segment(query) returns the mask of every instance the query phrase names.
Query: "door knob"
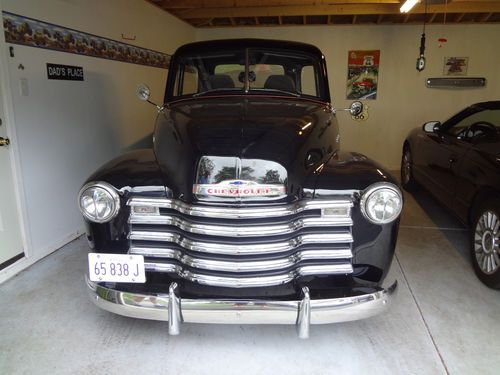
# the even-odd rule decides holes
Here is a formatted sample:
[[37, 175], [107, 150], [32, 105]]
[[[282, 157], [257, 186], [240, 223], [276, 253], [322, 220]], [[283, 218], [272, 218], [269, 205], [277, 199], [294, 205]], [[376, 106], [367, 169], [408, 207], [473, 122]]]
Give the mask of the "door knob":
[[0, 146], [8, 146], [10, 144], [10, 140], [7, 138], [0, 137]]

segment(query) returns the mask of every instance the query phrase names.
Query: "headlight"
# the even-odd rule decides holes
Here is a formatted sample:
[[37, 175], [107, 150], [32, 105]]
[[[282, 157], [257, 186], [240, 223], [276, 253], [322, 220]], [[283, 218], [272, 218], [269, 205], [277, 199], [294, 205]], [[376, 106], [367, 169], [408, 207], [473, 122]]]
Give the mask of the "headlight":
[[96, 182], [87, 184], [80, 190], [79, 197], [79, 207], [85, 218], [93, 222], [100, 223], [108, 222], [118, 214], [120, 207], [120, 200], [117, 190], [111, 185], [104, 182]]
[[379, 183], [371, 186], [363, 193], [360, 204], [363, 215], [371, 222], [377, 224], [385, 224], [394, 221], [400, 214], [402, 209], [403, 201], [401, 192], [395, 185], [387, 183]]

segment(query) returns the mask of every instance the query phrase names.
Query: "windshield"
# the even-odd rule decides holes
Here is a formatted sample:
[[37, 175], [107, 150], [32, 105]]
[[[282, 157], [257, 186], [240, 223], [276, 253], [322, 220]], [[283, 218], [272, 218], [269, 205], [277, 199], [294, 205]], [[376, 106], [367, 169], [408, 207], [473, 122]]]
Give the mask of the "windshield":
[[195, 53], [188, 55], [177, 56], [172, 68], [176, 70], [173, 76], [175, 81], [170, 87], [167, 95], [173, 99], [189, 96], [195, 97], [207, 95], [256, 94], [264, 94], [298, 96], [317, 98], [325, 100], [321, 61], [318, 57], [299, 51], [272, 49], [241, 49], [241, 50]]

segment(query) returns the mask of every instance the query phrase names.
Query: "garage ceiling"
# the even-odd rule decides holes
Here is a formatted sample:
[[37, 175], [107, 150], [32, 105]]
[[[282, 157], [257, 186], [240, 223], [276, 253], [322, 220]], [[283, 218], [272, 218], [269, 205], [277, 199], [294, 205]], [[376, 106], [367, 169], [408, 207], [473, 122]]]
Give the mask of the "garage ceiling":
[[412, 9], [410, 13], [400, 13], [400, 6], [406, 0], [145, 0], [198, 28], [221, 27], [260, 26], [338, 25], [352, 24], [356, 25], [377, 24], [420, 24], [425, 20], [429, 23], [463, 24], [468, 23], [500, 23], [500, 0], [427, 0], [427, 15], [423, 0]]

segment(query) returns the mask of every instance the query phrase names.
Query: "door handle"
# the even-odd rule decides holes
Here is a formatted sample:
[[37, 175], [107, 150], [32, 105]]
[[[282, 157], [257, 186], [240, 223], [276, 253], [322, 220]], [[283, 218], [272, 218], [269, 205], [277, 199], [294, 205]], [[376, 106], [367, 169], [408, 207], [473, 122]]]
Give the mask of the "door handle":
[[456, 162], [457, 161], [456, 157], [452, 156], [449, 158], [450, 165], [451, 164], [452, 164]]
[[6, 146], [10, 145], [10, 140], [7, 138], [0, 137], [0, 146]]

